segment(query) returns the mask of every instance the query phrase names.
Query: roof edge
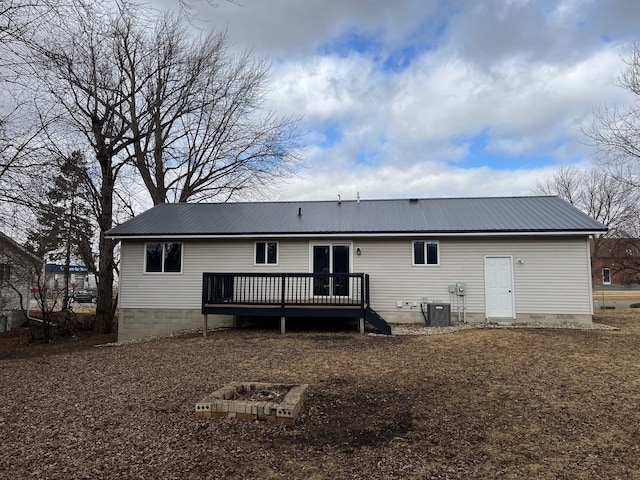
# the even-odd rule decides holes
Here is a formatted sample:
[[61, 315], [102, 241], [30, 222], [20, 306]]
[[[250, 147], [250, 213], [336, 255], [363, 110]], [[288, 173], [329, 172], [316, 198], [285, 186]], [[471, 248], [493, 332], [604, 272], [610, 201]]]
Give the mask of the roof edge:
[[465, 232], [455, 231], [423, 232], [318, 232], [292, 233], [253, 233], [231, 234], [150, 234], [112, 235], [104, 234], [109, 238], [117, 240], [170, 239], [212, 239], [235, 238], [299, 238], [322, 237], [352, 237], [356, 238], [377, 237], [436, 237], [441, 236], [468, 237], [493, 236], [558, 236], [593, 235], [605, 232], [609, 229], [599, 230], [548, 230], [470, 231]]

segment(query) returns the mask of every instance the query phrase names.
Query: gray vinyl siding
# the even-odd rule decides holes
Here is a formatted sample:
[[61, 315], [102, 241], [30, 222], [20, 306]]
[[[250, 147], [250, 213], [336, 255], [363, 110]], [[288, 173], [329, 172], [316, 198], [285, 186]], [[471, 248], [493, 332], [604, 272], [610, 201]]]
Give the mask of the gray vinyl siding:
[[[591, 291], [589, 281], [588, 243], [586, 237], [526, 238], [500, 239], [492, 238], [482, 239], [466, 238], [439, 238], [440, 262], [438, 266], [412, 266], [412, 239], [356, 241], [353, 248], [361, 247], [362, 254], [354, 259], [354, 270], [370, 273], [371, 306], [379, 312], [412, 310], [414, 302], [421, 302], [425, 296], [430, 301], [449, 302], [448, 285], [464, 281], [467, 285], [466, 305], [469, 312], [485, 312], [484, 271], [484, 256], [512, 256], [515, 289], [516, 313], [591, 314]], [[398, 308], [397, 302], [409, 302], [409, 306]], [[524, 261], [521, 265], [516, 262], [519, 257]]]
[[202, 272], [236, 272], [240, 273], [261, 272], [307, 272], [309, 267], [308, 252], [308, 242], [297, 240], [277, 240], [278, 244], [278, 265], [254, 265], [254, 240], [233, 240], [229, 241], [215, 240], [199, 240], [183, 242], [183, 256], [182, 273], [157, 273], [149, 274], [144, 272], [145, 241], [123, 241], [121, 253], [122, 258], [121, 265], [119, 304], [120, 308], [166, 308], [170, 309], [201, 308], [202, 280]]
[[[419, 307], [414, 307], [413, 302], [421, 303], [425, 297], [430, 301], [449, 301], [448, 285], [460, 282], [467, 282], [466, 304], [469, 312], [484, 312], [484, 256], [512, 256], [515, 288], [516, 313], [591, 314], [590, 274], [587, 237], [494, 237], [488, 238], [466, 237], [439, 237], [439, 265], [412, 266], [412, 242], [422, 237], [410, 238], [364, 239], [345, 240], [352, 243], [353, 271], [370, 274], [371, 305], [384, 316], [384, 312], [419, 312]], [[182, 274], [144, 274], [145, 241], [122, 241], [122, 261], [119, 302], [121, 308], [165, 308], [170, 309], [201, 308], [202, 272], [310, 272], [309, 254], [311, 243], [344, 243], [345, 239], [279, 239], [278, 265], [254, 265], [254, 240], [196, 240], [184, 242]], [[397, 302], [409, 302], [400, 309], [396, 306]], [[356, 248], [361, 248], [361, 255], [355, 254]], [[520, 264], [516, 262], [519, 257], [524, 261]]]

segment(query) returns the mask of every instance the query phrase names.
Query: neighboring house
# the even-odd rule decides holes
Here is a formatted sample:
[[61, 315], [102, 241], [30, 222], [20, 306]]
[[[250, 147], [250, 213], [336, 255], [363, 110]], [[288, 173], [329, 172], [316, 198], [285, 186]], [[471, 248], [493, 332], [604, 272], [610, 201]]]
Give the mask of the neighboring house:
[[230, 316], [272, 315], [281, 317], [294, 316], [349, 316], [364, 319], [380, 330], [389, 332], [387, 323], [425, 322], [422, 311], [431, 302], [453, 303], [454, 318], [461, 307], [463, 320], [474, 322], [591, 322], [593, 312], [589, 236], [607, 231], [605, 227], [558, 197], [534, 197], [275, 202], [206, 204], [161, 204], [107, 232], [107, 236], [121, 241], [121, 261], [119, 290], [119, 340], [123, 340], [203, 325], [203, 313], [210, 326], [230, 325]]
[[591, 249], [593, 258], [592, 271], [593, 283], [594, 287], [628, 287], [640, 284], [640, 239], [636, 238], [600, 238], [596, 242], [592, 240]]
[[6, 235], [0, 232], [0, 331], [11, 330], [11, 325], [19, 321], [24, 308], [28, 308], [28, 303], [30, 299], [30, 287], [34, 272], [41, 264], [40, 259]]

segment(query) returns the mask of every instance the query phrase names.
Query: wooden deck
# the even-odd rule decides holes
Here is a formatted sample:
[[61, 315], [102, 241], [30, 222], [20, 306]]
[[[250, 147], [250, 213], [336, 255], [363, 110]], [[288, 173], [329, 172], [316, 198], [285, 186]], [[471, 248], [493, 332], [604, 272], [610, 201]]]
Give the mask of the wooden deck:
[[359, 305], [327, 305], [307, 304], [291, 305], [293, 304], [277, 305], [236, 304], [224, 303], [218, 304], [205, 304], [203, 307], [203, 314], [224, 314], [240, 316], [282, 316], [286, 317], [299, 316], [328, 317], [348, 317], [359, 318], [364, 317], [364, 311], [367, 307], [366, 303], [363, 308]]
[[217, 314], [239, 316], [268, 316], [281, 318], [281, 332], [285, 331], [285, 321], [287, 317], [339, 317], [360, 319], [360, 327], [363, 332], [365, 319], [384, 333], [390, 333], [390, 328], [383, 319], [369, 307], [369, 275], [362, 273], [333, 274], [292, 273], [203, 273], [202, 313], [205, 317], [205, 333], [208, 314]]
[[369, 292], [368, 275], [361, 273], [335, 274], [289, 273], [203, 273], [202, 314], [265, 315], [293, 316], [298, 315], [363, 317], [369, 302]]

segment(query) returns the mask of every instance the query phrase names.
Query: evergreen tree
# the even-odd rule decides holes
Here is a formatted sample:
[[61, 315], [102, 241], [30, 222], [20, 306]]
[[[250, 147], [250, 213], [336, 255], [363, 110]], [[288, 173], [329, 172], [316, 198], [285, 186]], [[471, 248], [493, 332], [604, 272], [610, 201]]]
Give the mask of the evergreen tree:
[[80, 259], [88, 267], [89, 271], [96, 272], [92, 255], [91, 242], [93, 235], [93, 227], [89, 220], [91, 212], [90, 207], [86, 200], [87, 196], [85, 191], [87, 168], [83, 154], [79, 151], [75, 151], [59, 163], [57, 173], [52, 180], [52, 184], [45, 197], [37, 206], [37, 217], [39, 228], [30, 232], [29, 237], [30, 242], [39, 254], [53, 260], [64, 260], [64, 279], [62, 287], [62, 303], [61, 308], [64, 312], [69, 304], [70, 294], [70, 266], [73, 259]]

